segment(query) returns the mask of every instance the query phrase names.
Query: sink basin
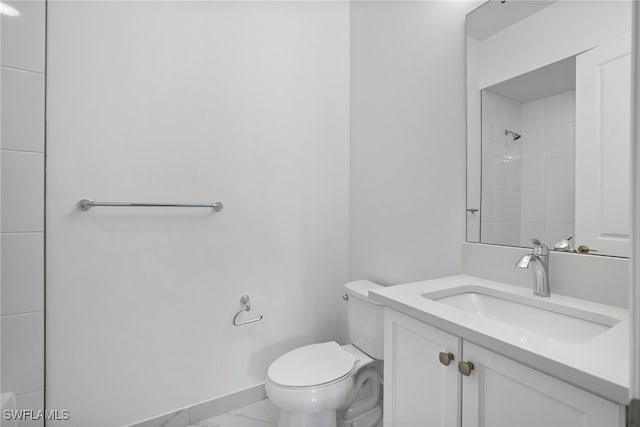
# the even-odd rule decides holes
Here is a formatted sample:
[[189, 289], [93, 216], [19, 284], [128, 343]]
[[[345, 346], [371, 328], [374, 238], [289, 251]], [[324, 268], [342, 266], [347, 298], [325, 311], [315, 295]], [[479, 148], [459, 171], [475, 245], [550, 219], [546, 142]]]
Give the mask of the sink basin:
[[596, 313], [554, 303], [539, 297], [528, 297], [479, 286], [461, 286], [423, 294], [421, 296], [463, 311], [476, 317], [479, 322], [487, 320], [500, 322], [504, 326], [519, 335], [521, 341], [527, 341], [527, 332], [533, 332], [549, 338], [573, 342], [583, 342], [602, 334], [621, 321], [615, 318]]

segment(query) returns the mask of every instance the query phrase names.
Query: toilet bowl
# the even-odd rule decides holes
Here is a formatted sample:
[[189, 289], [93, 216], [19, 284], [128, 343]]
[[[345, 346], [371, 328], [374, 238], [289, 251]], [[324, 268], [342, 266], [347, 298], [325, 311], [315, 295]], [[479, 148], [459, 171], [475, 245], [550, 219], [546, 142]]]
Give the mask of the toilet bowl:
[[352, 344], [341, 346], [333, 341], [300, 347], [282, 355], [270, 365], [265, 383], [266, 393], [274, 405], [280, 408], [279, 427], [330, 427], [343, 426], [374, 427], [380, 424], [382, 413], [379, 396], [380, 376], [374, 364], [376, 359], [382, 359], [383, 307], [368, 299], [368, 290], [380, 286], [368, 281], [347, 283], [347, 310], [349, 317], [349, 327]]
[[[279, 427], [335, 427], [337, 423], [337, 412], [350, 405], [364, 382], [369, 381], [375, 385], [374, 390], [379, 385], [380, 377], [373, 365], [373, 359], [352, 345], [341, 346], [335, 342], [328, 342], [298, 348], [282, 356], [270, 366], [265, 384], [266, 392], [273, 404], [280, 408], [281, 412]], [[371, 403], [371, 409], [379, 405], [379, 397], [377, 392]]]

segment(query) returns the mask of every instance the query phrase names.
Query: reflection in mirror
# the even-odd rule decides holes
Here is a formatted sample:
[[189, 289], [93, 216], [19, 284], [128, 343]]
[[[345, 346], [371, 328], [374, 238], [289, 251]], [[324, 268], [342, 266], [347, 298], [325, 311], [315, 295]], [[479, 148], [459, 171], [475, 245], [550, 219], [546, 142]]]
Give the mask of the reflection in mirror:
[[[567, 251], [579, 247], [587, 253], [620, 256], [629, 256], [629, 208], [630, 98], [631, 65], [630, 56], [631, 2], [561, 1], [552, 2], [488, 2], [467, 16], [468, 179], [467, 184], [467, 240], [493, 244], [530, 247], [529, 239], [535, 236], [552, 248], [557, 243]], [[569, 245], [562, 240], [573, 235]]]
[[575, 57], [571, 57], [482, 90], [481, 99], [482, 159], [481, 232], [482, 242], [518, 246], [528, 246], [531, 237], [536, 236], [550, 245], [574, 233], [575, 93]]

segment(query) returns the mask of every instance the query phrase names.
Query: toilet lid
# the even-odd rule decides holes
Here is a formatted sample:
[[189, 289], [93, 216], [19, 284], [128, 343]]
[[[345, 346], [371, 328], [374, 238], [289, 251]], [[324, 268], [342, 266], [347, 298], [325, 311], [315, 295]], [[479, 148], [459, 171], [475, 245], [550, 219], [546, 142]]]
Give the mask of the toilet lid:
[[333, 381], [347, 374], [353, 369], [356, 359], [353, 355], [344, 350], [340, 345], [333, 341], [324, 343], [309, 345], [295, 349], [281, 356], [272, 363], [268, 370], [268, 377], [274, 382], [283, 386], [296, 387], [305, 387], [323, 384]]

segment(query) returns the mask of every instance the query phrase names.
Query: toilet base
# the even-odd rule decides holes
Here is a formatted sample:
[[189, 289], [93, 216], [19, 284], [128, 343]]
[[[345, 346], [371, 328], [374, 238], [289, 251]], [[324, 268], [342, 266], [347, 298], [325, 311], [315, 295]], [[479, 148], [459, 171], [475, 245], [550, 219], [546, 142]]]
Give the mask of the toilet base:
[[366, 427], [382, 427], [382, 408], [379, 403], [378, 405], [354, 418], [346, 420], [338, 417], [336, 411], [329, 411], [310, 413], [297, 413], [281, 410], [277, 427], [351, 427], [354, 425]]
[[364, 413], [361, 414], [351, 419], [345, 419], [338, 416], [337, 427], [351, 427], [355, 426], [362, 427], [382, 427], [382, 421], [383, 417], [382, 408], [380, 404]]
[[337, 420], [336, 411], [327, 411], [308, 413], [286, 411], [281, 409], [279, 418], [278, 427], [337, 427]]

